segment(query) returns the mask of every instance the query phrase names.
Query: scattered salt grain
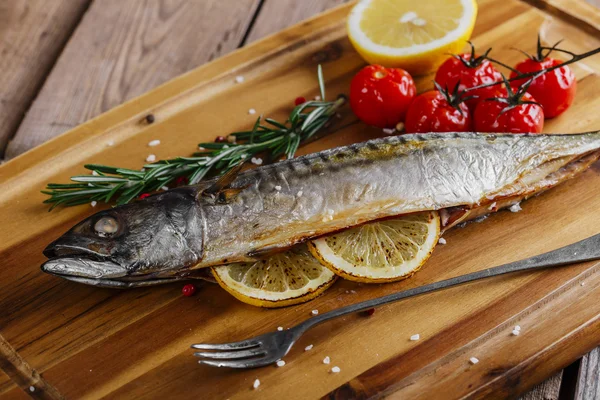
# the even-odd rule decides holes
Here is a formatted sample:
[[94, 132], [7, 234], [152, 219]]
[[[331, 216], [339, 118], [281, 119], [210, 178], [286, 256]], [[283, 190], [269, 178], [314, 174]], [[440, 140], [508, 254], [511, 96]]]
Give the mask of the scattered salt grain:
[[311, 345], [309, 345], [305, 347], [305, 351], [310, 351], [313, 347], [312, 343]]
[[330, 364], [330, 358], [331, 357], [327, 356], [323, 359], [323, 363], [326, 364]]
[[243, 83], [245, 79], [243, 76], [239, 75], [235, 77], [235, 82], [239, 84], [239, 83]]
[[303, 193], [303, 191], [299, 191], [297, 194], [297, 197], [301, 197]]
[[350, 290], [350, 293], [354, 294], [358, 293], [354, 290]]
[[391, 128], [383, 128], [382, 130], [384, 134], [391, 135], [395, 133], [395, 129]]
[[317, 309], [315, 309], [311, 311], [311, 314], [316, 316], [317, 314], [318, 316], [319, 312]]
[[521, 211], [523, 209], [520, 207], [520, 203], [517, 203], [513, 205], [509, 208], [509, 210], [514, 213]]
[[161, 190], [166, 191], [170, 189], [166, 186], [162, 186], [161, 189]]
[[148, 143], [148, 144], [149, 147], [153, 147], [157, 146], [161, 143], [160, 140], [153, 140]]
[[261, 165], [263, 162], [264, 161], [260, 158], [253, 158], [255, 157], [251, 158], [251, 163], [257, 165]]
[[92, 173], [93, 176], [99, 176], [99, 173], [95, 170], [93, 170]]
[[256, 113], [256, 110], [252, 108], [248, 110], [248, 114], [252, 115]]
[[516, 329], [515, 328], [512, 332], [513, 337], [514, 336], [518, 336], [520, 333], [520, 331]]
[[198, 146], [198, 150], [202, 151], [206, 150], [204, 147], [200, 146]]
[[256, 379], [253, 384], [253, 388], [256, 389], [260, 386], [260, 380], [258, 379]]
[[480, 360], [475, 357], [471, 357], [469, 360], [470, 363], [474, 365], [478, 363], [479, 361]]
[[580, 285], [580, 286], [584, 286], [585, 284], [585, 282], [581, 282]]
[[90, 203], [91, 207], [95, 207], [97, 205], [97, 201], [93, 201]]
[[35, 392], [35, 387], [34, 386], [30, 386], [29, 388], [30, 392]]
[[321, 96], [318, 95], [314, 97], [315, 102], [316, 101], [320, 101], [321, 100]]
[[156, 156], [153, 154], [151, 154], [147, 156], [146, 161], [147, 162], [155, 162], [156, 160]]
[[426, 25], [426, 20], [425, 20], [421, 18], [415, 18], [415, 19], [411, 21], [415, 26], [422, 26]]
[[517, 325], [512, 329], [519, 331], [521, 330], [521, 327], [518, 325]]
[[277, 328], [278, 331], [283, 331], [283, 327], [280, 326], [278, 327]]
[[411, 336], [410, 339], [412, 341], [418, 341], [420, 338], [420, 334], [415, 334]]
[[279, 191], [283, 188], [281, 186], [277, 185], [276, 187], [275, 185], [275, 190], [278, 191]]
[[418, 16], [414, 11], [409, 11], [402, 15], [400, 19], [399, 18], [399, 22], [404, 23], [410, 22], [419, 17]]
[[331, 370], [332, 373], [338, 373], [342, 370], [337, 366], [334, 366]]
[[113, 140], [111, 140], [107, 142], [107, 146], [114, 146], [114, 144], [115, 144]]
[[281, 360], [277, 361], [276, 365], [278, 366], [276, 367], [282, 367], [286, 364], [284, 360]]
[[448, 244], [447, 243], [447, 242], [445, 238], [439, 238], [438, 243], [442, 245]]

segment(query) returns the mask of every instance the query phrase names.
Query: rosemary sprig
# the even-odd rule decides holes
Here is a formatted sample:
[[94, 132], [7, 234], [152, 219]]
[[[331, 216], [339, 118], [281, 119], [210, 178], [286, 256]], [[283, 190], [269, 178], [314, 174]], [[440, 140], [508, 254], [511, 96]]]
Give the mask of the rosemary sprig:
[[[200, 152], [195, 153], [190, 157], [178, 157], [144, 165], [143, 171], [88, 163], [85, 168], [92, 171], [92, 175], [81, 175], [70, 177], [74, 183], [66, 184], [49, 183], [43, 193], [51, 196], [43, 202], [51, 205], [50, 211], [58, 205], [71, 206], [88, 203], [93, 201], [109, 202], [115, 198], [118, 205], [127, 203], [144, 193], [155, 191], [185, 177], [190, 184], [196, 184], [209, 174], [224, 173], [242, 162], [250, 160], [252, 156], [263, 154], [270, 160], [275, 160], [283, 155], [292, 159], [300, 144], [310, 139], [329, 122], [332, 117], [346, 101], [346, 96], [340, 96], [334, 101], [308, 101], [295, 107], [284, 124], [270, 118], [259, 117], [251, 130], [231, 133], [229, 137], [233, 142], [211, 143], [199, 143]], [[318, 76], [321, 99], [326, 99], [321, 65], [318, 65]]]

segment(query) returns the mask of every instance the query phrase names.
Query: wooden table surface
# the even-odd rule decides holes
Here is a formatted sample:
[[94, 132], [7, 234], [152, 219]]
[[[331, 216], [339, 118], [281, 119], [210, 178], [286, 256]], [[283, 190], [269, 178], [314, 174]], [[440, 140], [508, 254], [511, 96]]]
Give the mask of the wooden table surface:
[[[110, 0], [0, 0], [0, 100], [0, 158], [10, 159], [170, 79], [213, 59], [345, 1], [341, 0], [144, 0], [136, 1]], [[600, 399], [600, 347], [556, 375], [543, 382], [522, 398], [530, 399]], [[600, 18], [591, 6], [581, 1], [577, 6], [591, 25], [600, 24]], [[563, 8], [565, 0], [530, 1], [534, 6]], [[589, 0], [596, 6], [600, 6], [600, 0]]]

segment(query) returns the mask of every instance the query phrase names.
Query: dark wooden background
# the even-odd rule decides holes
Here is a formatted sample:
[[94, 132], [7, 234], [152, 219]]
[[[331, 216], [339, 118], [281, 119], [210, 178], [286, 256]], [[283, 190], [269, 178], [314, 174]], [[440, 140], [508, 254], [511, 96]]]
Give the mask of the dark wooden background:
[[[43, 0], [0, 0], [0, 159], [10, 159], [172, 78], [245, 45], [341, 3], [346, 0]], [[527, 393], [522, 399], [600, 399], [600, 347]], [[588, 0], [599, 8], [600, 0]]]

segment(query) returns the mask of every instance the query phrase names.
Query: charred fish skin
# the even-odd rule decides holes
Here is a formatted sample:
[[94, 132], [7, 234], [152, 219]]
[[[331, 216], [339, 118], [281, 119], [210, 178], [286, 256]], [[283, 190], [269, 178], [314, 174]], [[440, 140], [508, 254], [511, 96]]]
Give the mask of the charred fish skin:
[[477, 205], [502, 189], [508, 187], [528, 172], [552, 160], [585, 154], [600, 149], [600, 133], [572, 135], [524, 135], [502, 134], [450, 133], [396, 136], [333, 149], [262, 167], [241, 174], [232, 184], [232, 188], [243, 189], [240, 194], [225, 205], [205, 200], [201, 203], [207, 222], [205, 253], [200, 267], [236, 261], [249, 261], [260, 255], [279, 248], [286, 248], [300, 241], [372, 220], [414, 212], [465, 205], [472, 206]]
[[[51, 259], [42, 266], [43, 271], [83, 283], [112, 287], [146, 286], [181, 278], [195, 269], [239, 261], [249, 261], [308, 239], [370, 221], [414, 212], [458, 207], [475, 208], [496, 196], [525, 198], [543, 187], [529, 181], [542, 180], [574, 160], [587, 156], [587, 167], [600, 153], [600, 132], [565, 135], [484, 134], [464, 133], [406, 135], [375, 140], [329, 150], [257, 168], [240, 174], [223, 188], [222, 178], [206, 181], [196, 186], [176, 189], [150, 196], [146, 199], [98, 213], [80, 223], [47, 247], [45, 254]], [[543, 182], [559, 183], [562, 179], [554, 178]], [[97, 232], [97, 227], [107, 228], [109, 232]]]

